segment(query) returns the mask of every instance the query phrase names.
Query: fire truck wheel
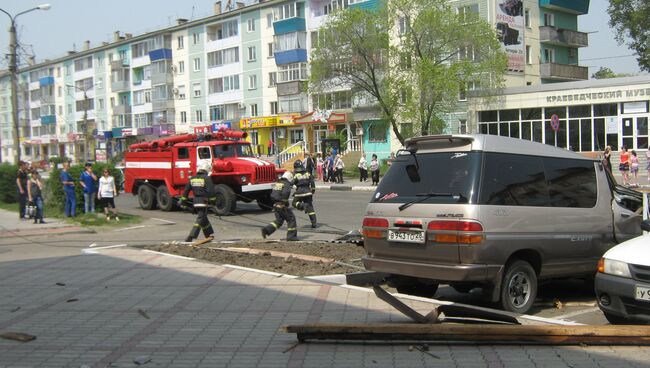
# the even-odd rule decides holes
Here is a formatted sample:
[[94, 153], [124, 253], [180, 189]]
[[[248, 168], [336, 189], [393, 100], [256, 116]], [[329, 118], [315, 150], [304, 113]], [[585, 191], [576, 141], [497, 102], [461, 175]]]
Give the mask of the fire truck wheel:
[[165, 185], [162, 185], [157, 188], [156, 194], [156, 198], [158, 203], [159, 208], [164, 211], [172, 211], [174, 208], [174, 202], [173, 198], [169, 195], [169, 191]]
[[263, 197], [257, 199], [257, 203], [259, 207], [263, 210], [268, 211], [273, 209], [273, 202], [270, 197], [270, 194]]
[[216, 195], [215, 209], [217, 214], [221, 216], [230, 214], [234, 212], [236, 208], [236, 195], [234, 191], [228, 186], [223, 184], [218, 184], [215, 189]]
[[141, 185], [138, 190], [138, 198], [139, 204], [142, 209], [148, 210], [152, 210], [156, 208], [156, 194], [153, 188], [148, 185]]

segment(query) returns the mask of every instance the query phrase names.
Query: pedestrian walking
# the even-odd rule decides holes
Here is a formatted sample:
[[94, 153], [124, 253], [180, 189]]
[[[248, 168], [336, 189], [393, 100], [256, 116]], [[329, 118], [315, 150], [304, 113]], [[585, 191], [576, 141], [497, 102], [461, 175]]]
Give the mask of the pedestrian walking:
[[315, 192], [315, 185], [314, 178], [306, 169], [298, 159], [294, 164], [294, 172], [292, 184], [295, 185], [296, 189], [293, 202], [293, 207], [305, 212], [309, 217], [312, 229], [317, 227], [316, 213], [313, 204], [313, 195]]
[[27, 186], [28, 190], [28, 197], [29, 201], [33, 203], [36, 207], [36, 212], [34, 215], [34, 224], [41, 223], [39, 224], [44, 224], [44, 204], [42, 196], [42, 192], [43, 186], [40, 177], [39, 173], [35, 170], [33, 170]]
[[368, 180], [367, 163], [366, 156], [365, 158], [365, 153], [362, 152], [358, 165], [359, 170], [360, 174], [360, 182], [364, 182]]
[[317, 174], [318, 180], [323, 180], [323, 167], [324, 161], [323, 161], [321, 153], [318, 153], [317, 156], [316, 165], [317, 163]]
[[26, 208], [28, 197], [28, 178], [27, 163], [23, 161], [19, 161], [19, 168], [17, 172], [16, 181], [18, 195], [19, 205], [19, 216], [20, 220], [25, 219], [26, 213]]
[[74, 180], [69, 171], [70, 165], [68, 161], [63, 164], [63, 169], [60, 174], [60, 179], [62, 183], [64, 191], [65, 198], [64, 207], [64, 213], [66, 217], [74, 217], [76, 213], [76, 204], [75, 191]]
[[612, 169], [611, 160], [611, 156], [612, 150], [611, 146], [608, 145], [605, 149], [603, 154], [604, 158], [603, 162], [605, 166], [609, 171], [611, 173], [613, 173]]
[[83, 188], [84, 204], [84, 213], [95, 213], [95, 200], [97, 189], [96, 184], [97, 180], [97, 176], [93, 173], [92, 164], [90, 163], [86, 163], [83, 171], [80, 176], [79, 182]]
[[197, 239], [201, 231], [202, 231], [207, 241], [213, 239], [214, 231], [208, 218], [208, 207], [210, 203], [215, 201], [215, 190], [213, 182], [209, 174], [212, 169], [211, 163], [205, 162], [198, 167], [197, 175], [191, 177], [183, 192], [180, 202], [181, 207], [184, 207], [190, 192], [193, 192], [193, 207], [197, 214], [196, 220], [189, 234], [184, 241], [188, 242], [192, 242]]
[[314, 172], [314, 165], [315, 167], [314, 161], [309, 152], [306, 152], [305, 154], [304, 167], [307, 173], [309, 173], [313, 178]]
[[267, 146], [268, 146], [268, 156], [271, 156], [273, 152], [273, 148], [274, 144], [273, 140], [270, 138], [269, 138]]
[[345, 165], [342, 158], [340, 154], [338, 154], [337, 156], [336, 154], [336, 159], [334, 165], [335, 169], [336, 177], [335, 179], [337, 183], [343, 183], [343, 170], [345, 166]]
[[632, 150], [630, 154], [630, 173], [632, 177], [630, 180], [630, 186], [633, 187], [637, 187], [639, 186], [638, 181], [638, 175], [639, 165], [638, 158], [637, 154], [635, 150]]
[[379, 179], [379, 168], [380, 168], [378, 160], [376, 154], [373, 154], [371, 158], [370, 169], [371, 171], [372, 185], [378, 185]]
[[119, 193], [116, 189], [115, 181], [114, 177], [110, 175], [109, 169], [104, 169], [102, 177], [99, 180], [99, 187], [97, 193], [97, 197], [100, 202], [103, 206], [107, 221], [110, 221], [111, 215], [112, 214], [116, 221], [119, 221], [114, 200], [119, 194]]
[[627, 148], [624, 144], [621, 149], [620, 158], [619, 171], [621, 172], [623, 179], [623, 185], [628, 185], [629, 179], [629, 171], [630, 167], [629, 162], [629, 151], [628, 153]]
[[327, 182], [332, 182], [334, 177], [333, 172], [334, 164], [334, 160], [331, 153], [328, 153], [328, 154], [325, 160], [325, 177]]
[[262, 238], [265, 238], [273, 233], [282, 226], [285, 221], [287, 222], [287, 241], [298, 241], [296, 220], [289, 203], [293, 179], [293, 175], [290, 171], [286, 171], [274, 185], [271, 194], [271, 198], [274, 202], [273, 209], [275, 220], [261, 229]]

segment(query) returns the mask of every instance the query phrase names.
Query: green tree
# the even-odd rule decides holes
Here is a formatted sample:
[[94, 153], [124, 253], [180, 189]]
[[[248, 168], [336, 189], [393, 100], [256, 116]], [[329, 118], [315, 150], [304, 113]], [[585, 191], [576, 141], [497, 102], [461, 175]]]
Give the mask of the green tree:
[[646, 71], [650, 71], [650, 50], [648, 49], [650, 41], [650, 28], [647, 27], [647, 23], [650, 18], [650, 2], [647, 0], [610, 0], [610, 4], [608, 10], [610, 17], [609, 25], [616, 30], [616, 38], [620, 45], [625, 43], [637, 53], [637, 60], [641, 69]]
[[610, 68], [606, 67], [600, 67], [600, 69], [592, 75], [593, 80], [594, 79], [607, 79], [612, 78], [625, 77], [632, 76], [632, 74], [626, 73], [617, 73], [613, 72]]
[[318, 43], [312, 53], [310, 85], [310, 92], [317, 93], [350, 88], [361, 103], [376, 104], [381, 111], [384, 119], [390, 123], [396, 137], [403, 144], [406, 137], [403, 133], [411, 131], [414, 135], [440, 134], [444, 128], [443, 115], [456, 110], [459, 93], [464, 93], [468, 85], [478, 86], [485, 91], [501, 86], [507, 63], [493, 28], [474, 13], [457, 12], [446, 0], [389, 0], [377, 10], [348, 9], [334, 12], [320, 30]]

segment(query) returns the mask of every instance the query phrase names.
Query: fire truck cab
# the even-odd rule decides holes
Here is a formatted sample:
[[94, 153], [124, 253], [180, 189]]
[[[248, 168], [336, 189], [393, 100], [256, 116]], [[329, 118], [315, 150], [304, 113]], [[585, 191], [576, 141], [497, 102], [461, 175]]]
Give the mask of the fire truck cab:
[[197, 165], [203, 162], [209, 162], [212, 168], [210, 175], [216, 187], [216, 202], [215, 209], [218, 215], [226, 215], [235, 211], [237, 201], [250, 202], [256, 200], [261, 209], [270, 209], [272, 205], [270, 197], [271, 186], [284, 171], [276, 169], [275, 165], [255, 157], [249, 142], [245, 141], [246, 133], [227, 129], [221, 129], [215, 133], [201, 134], [197, 133], [175, 136], [131, 145], [125, 155], [125, 192], [137, 195], [141, 208], [151, 210], [157, 207], [164, 211], [173, 210], [191, 176], [195, 174]]

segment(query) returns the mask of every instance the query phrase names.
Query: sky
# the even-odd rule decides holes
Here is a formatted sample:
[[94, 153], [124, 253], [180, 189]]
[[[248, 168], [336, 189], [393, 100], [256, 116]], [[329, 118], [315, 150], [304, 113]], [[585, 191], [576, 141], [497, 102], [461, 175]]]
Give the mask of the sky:
[[[62, 57], [69, 50], [81, 50], [85, 40], [89, 40], [92, 47], [100, 45], [102, 41], [112, 41], [113, 34], [116, 30], [136, 35], [173, 25], [176, 18], [198, 19], [212, 14], [214, 0], [112, 0], [108, 1], [88, 0], [18, 0], [0, 0], [0, 8], [12, 14], [31, 8], [49, 1], [51, 9], [47, 11], [38, 10], [19, 16], [17, 22], [19, 42], [23, 44], [28, 54], [35, 54], [37, 61]], [[591, 0], [589, 13], [579, 17], [579, 31], [589, 32], [589, 47], [579, 50], [581, 65], [590, 67], [589, 76], [602, 67], [608, 67], [617, 73], [640, 73], [633, 51], [624, 46], [619, 46], [614, 38], [614, 32], [608, 25], [609, 17], [607, 13], [608, 0]], [[0, 48], [5, 55], [8, 51], [8, 32], [3, 35], [0, 31]], [[0, 30], [7, 30], [9, 26], [9, 17], [0, 13]], [[7, 69], [7, 60], [3, 58], [0, 62], [0, 69]]]

